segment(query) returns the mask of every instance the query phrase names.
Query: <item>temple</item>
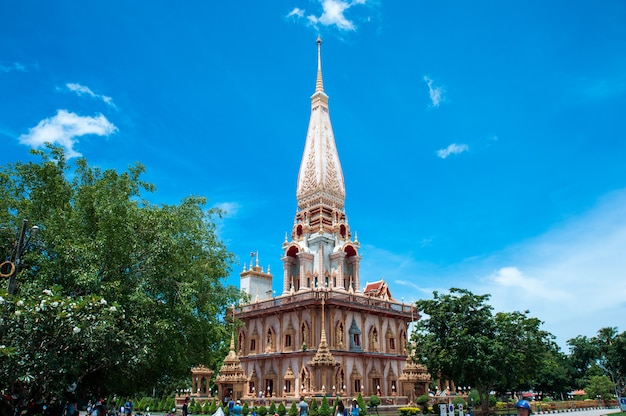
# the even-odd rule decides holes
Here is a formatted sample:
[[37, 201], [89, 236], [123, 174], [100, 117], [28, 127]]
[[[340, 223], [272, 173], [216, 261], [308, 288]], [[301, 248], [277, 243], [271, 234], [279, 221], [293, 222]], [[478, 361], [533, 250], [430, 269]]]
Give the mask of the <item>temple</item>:
[[360, 243], [350, 228], [344, 206], [346, 193], [343, 173], [330, 119], [328, 97], [324, 90], [321, 60], [321, 41], [317, 38], [317, 74], [314, 93], [311, 97], [311, 113], [296, 188], [297, 209], [290, 234], [283, 243], [282, 293], [274, 294], [271, 289], [273, 276], [258, 266], [258, 260], [240, 273], [241, 289], [249, 295], [249, 303], [235, 306], [234, 315], [242, 324], [234, 333], [229, 354], [216, 379], [219, 395], [243, 400], [255, 398], [293, 400], [301, 395], [317, 397], [324, 395], [349, 397], [379, 395], [384, 403], [404, 404], [428, 392], [429, 377], [425, 368], [412, 362], [407, 351], [407, 328], [412, 321], [420, 318], [414, 305], [396, 301], [384, 279], [361, 286], [361, 268]]

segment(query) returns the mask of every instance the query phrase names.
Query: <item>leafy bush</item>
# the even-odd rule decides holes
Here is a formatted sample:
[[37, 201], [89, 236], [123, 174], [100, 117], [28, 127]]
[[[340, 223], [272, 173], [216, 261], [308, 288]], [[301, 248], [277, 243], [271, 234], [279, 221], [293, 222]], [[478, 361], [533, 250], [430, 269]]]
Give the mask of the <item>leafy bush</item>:
[[278, 407], [277, 409], [277, 413], [281, 416], [285, 416], [287, 412], [287, 410], [284, 404], [281, 402]]
[[457, 407], [458, 409], [458, 405], [464, 405], [462, 406], [466, 407], [466, 401], [461, 397], [457, 396], [452, 399], [452, 403], [456, 409]]
[[402, 407], [398, 409], [398, 410], [401, 416], [413, 416], [422, 413], [422, 409], [417, 407]]
[[268, 412], [267, 408], [265, 406], [261, 405], [258, 409], [258, 413], [257, 411], [258, 416], [266, 416]]
[[293, 401], [291, 406], [288, 412], [288, 416], [297, 416], [298, 414], [298, 409], [295, 401]]
[[375, 407], [379, 406], [381, 402], [380, 398], [376, 395], [375, 394], [369, 397], [369, 406], [371, 406]]
[[318, 416], [330, 416], [331, 414], [331, 410], [327, 400], [325, 396], [322, 399], [320, 408], [318, 410]]
[[319, 407], [317, 402], [314, 397], [312, 400], [310, 404], [309, 405], [309, 415], [312, 416], [318, 416], [318, 411]]
[[209, 412], [208, 413], [212, 415], [217, 411], [218, 405], [217, 400], [215, 397], [214, 399], [211, 403], [209, 408]]
[[367, 411], [365, 402], [361, 394], [362, 393], [359, 393], [357, 399], [357, 403], [359, 407], [359, 416], [365, 416], [367, 415]]
[[480, 406], [481, 402], [480, 400], [480, 396], [477, 390], [471, 390], [470, 394], [468, 396], [468, 402], [473, 405], [476, 406]]
[[276, 406], [274, 402], [272, 402], [268, 410], [268, 412], [271, 416], [272, 415], [276, 414]]

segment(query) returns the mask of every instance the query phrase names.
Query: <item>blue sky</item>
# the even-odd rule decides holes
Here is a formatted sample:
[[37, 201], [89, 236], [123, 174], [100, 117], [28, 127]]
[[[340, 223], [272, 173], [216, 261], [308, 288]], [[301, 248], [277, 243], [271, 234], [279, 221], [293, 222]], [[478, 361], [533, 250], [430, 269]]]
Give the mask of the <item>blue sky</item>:
[[386, 278], [395, 297], [407, 301], [432, 297], [432, 291], [460, 287], [491, 296], [495, 310], [527, 310], [544, 321], [561, 346], [577, 335], [593, 336], [601, 327], [614, 326], [626, 331], [626, 7], [622, 0], [549, 2], [539, 1], [458, 1], [284, 0], [268, 2], [133, 2], [23, 1], [0, 4], [0, 164], [29, 159], [28, 150], [50, 140], [65, 147], [70, 157], [85, 156], [92, 165], [123, 170], [138, 160], [148, 168], [145, 178], [158, 188], [150, 198], [154, 203], [177, 203], [187, 195], [202, 195], [229, 212], [220, 224], [220, 235], [239, 259], [230, 280], [234, 285], [250, 252], [258, 250], [262, 266], [272, 265], [277, 293], [281, 293], [281, 245], [293, 222], [297, 173], [304, 144], [316, 72], [316, 37], [322, 36], [322, 67], [333, 127], [346, 182], [346, 212], [362, 246], [362, 282]]

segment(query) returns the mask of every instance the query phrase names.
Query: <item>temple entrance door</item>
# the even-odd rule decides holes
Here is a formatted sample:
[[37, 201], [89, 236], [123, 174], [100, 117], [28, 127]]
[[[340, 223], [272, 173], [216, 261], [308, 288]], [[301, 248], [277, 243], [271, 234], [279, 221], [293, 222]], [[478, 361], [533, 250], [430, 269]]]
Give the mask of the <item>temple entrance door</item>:
[[274, 391], [273, 379], [266, 379], [265, 382], [265, 392], [267, 396], [267, 397], [271, 397]]

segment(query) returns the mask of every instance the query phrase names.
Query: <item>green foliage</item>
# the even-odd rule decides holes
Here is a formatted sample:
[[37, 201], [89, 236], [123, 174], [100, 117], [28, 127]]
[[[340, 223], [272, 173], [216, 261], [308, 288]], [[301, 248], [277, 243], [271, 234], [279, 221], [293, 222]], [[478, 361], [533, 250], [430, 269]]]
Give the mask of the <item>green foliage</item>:
[[582, 336], [567, 341], [571, 352], [569, 360], [573, 371], [574, 384], [576, 388], [585, 388], [590, 382], [592, 377], [602, 375], [607, 376], [616, 384], [615, 388], [621, 397], [626, 396], [626, 332], [618, 333], [617, 328], [607, 327], [600, 329], [595, 337], [589, 338]]
[[[242, 407], [242, 414], [243, 416], [247, 416], [250, 412], [249, 406], [247, 402], [244, 402], [243, 406]], [[209, 413], [212, 414], [214, 413]]]
[[541, 321], [527, 316], [525, 312], [500, 313], [492, 314], [492, 307], [487, 304], [490, 295], [476, 295], [465, 289], [451, 288], [449, 294], [442, 295], [437, 292], [433, 292], [433, 299], [416, 301], [416, 306], [428, 318], [423, 318], [416, 322], [416, 327], [412, 337], [414, 345], [413, 355], [416, 360], [426, 365], [432, 377], [453, 380], [460, 385], [470, 385], [476, 388], [481, 398], [482, 413], [488, 413], [488, 395], [491, 390], [515, 391], [534, 380], [538, 373], [553, 337], [548, 333], [540, 329]]
[[200, 401], [198, 400], [199, 401], [195, 402], [193, 406], [190, 406], [190, 412], [192, 412], [194, 414], [201, 414], [202, 412], [203, 407]]
[[456, 409], [457, 407], [458, 409], [458, 405], [463, 405], [465, 408], [467, 404], [464, 398], [460, 397], [461, 396], [457, 396], [452, 398], [452, 403]]
[[160, 402], [159, 401], [158, 410], [161, 411], [169, 411], [173, 408], [169, 406], [168, 399], [167, 397], [163, 396]]
[[291, 405], [288, 412], [288, 416], [298, 416], [298, 410], [295, 400]]
[[257, 413], [258, 416], [266, 416], [268, 412], [267, 408], [265, 406], [261, 405], [262, 406], [259, 406]]
[[211, 412], [211, 408], [212, 404], [210, 400], [206, 400], [203, 404], [202, 409], [202, 413], [205, 414], [212, 414]]
[[331, 416], [331, 409], [326, 398], [326, 396], [322, 396], [321, 404], [317, 412], [318, 416]]
[[276, 406], [274, 402], [272, 402], [269, 407], [268, 411], [270, 415], [274, 415], [276, 412]]
[[429, 401], [429, 399], [428, 395], [422, 395], [416, 398], [416, 404], [422, 406], [426, 405]]
[[401, 416], [414, 416], [422, 413], [422, 409], [417, 407], [401, 407], [397, 409]]
[[480, 401], [480, 396], [478, 392], [476, 390], [472, 389], [470, 392], [470, 394], [468, 396], [468, 405], [477, 406], [479, 406], [481, 402]]
[[[224, 285], [233, 258], [216, 234], [215, 221], [221, 211], [206, 208], [204, 198], [189, 197], [177, 205], [155, 205], [145, 200], [144, 193], [154, 191], [154, 186], [140, 179], [145, 169], [138, 164], [121, 173], [90, 167], [84, 159], [77, 159], [71, 167], [60, 148], [33, 152], [41, 158], [40, 162], [17, 163], [0, 167], [0, 230], [17, 230], [23, 218], [40, 227], [39, 235], [32, 239], [23, 256], [15, 293], [11, 297], [0, 293], [3, 304], [0, 308], [0, 391], [17, 387], [25, 402], [43, 400], [42, 392], [63, 403], [66, 386], [76, 382], [79, 396], [97, 390], [104, 396], [116, 393], [126, 397], [142, 391], [169, 391], [187, 386], [190, 367], [199, 363], [216, 368], [229, 348], [224, 341], [230, 332], [223, 319], [227, 307], [236, 302], [240, 295], [237, 288]], [[13, 238], [0, 238], [0, 256], [9, 256]]]
[[214, 414], [217, 410], [218, 406], [218, 402], [216, 398], [214, 398], [210, 403], [209, 409], [208, 410], [208, 414]]
[[277, 413], [281, 416], [285, 416], [287, 412], [287, 410], [283, 402], [281, 402], [277, 408]]
[[369, 406], [375, 407], [379, 406], [381, 402], [380, 398], [377, 395], [373, 394], [375, 395], [371, 395], [369, 399]]
[[359, 407], [359, 416], [363, 416], [367, 415], [367, 410], [366, 405], [361, 393], [359, 391], [359, 393], [357, 397], [357, 403]]
[[310, 403], [309, 404], [309, 415], [312, 416], [318, 416], [318, 412], [319, 406], [316, 399], [314, 398], [312, 398]]
[[598, 397], [598, 396], [604, 400], [609, 400], [615, 397], [613, 394], [615, 385], [608, 376], [594, 376], [589, 379], [589, 383], [585, 387], [585, 392], [589, 398], [594, 398]]

